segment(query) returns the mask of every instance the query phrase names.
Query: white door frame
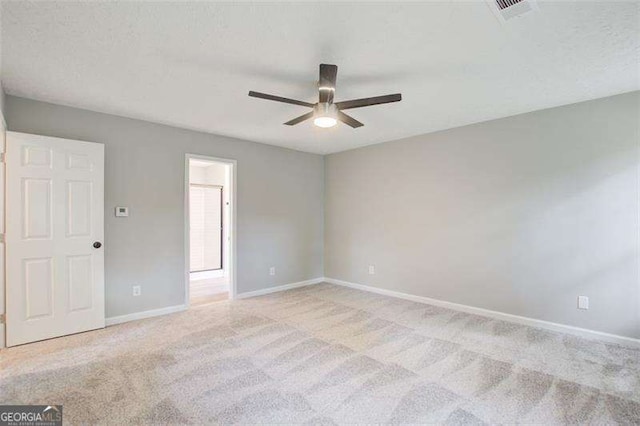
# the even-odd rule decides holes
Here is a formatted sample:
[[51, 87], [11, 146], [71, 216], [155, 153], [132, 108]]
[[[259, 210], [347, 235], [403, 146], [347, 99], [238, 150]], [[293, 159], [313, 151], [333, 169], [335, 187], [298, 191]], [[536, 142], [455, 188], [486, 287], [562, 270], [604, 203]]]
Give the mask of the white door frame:
[[[5, 233], [5, 228], [6, 206], [5, 199], [6, 187], [5, 189], [6, 181], [4, 162], [0, 164], [0, 233], [3, 239], [0, 243], [0, 315], [3, 319], [0, 323], [0, 348], [6, 347], [6, 307], [5, 288], [6, 284], [5, 275], [5, 245], [4, 241]], [[6, 145], [6, 133], [7, 129], [6, 122], [4, 118], [2, 110], [0, 110], [0, 154], [4, 154]]]
[[231, 237], [229, 243], [229, 254], [231, 257], [229, 264], [229, 299], [235, 299], [237, 294], [236, 282], [237, 254], [236, 203], [237, 198], [236, 193], [237, 161], [232, 159], [228, 159], [196, 154], [187, 153], [185, 156], [185, 173], [184, 196], [184, 232], [185, 270], [184, 274], [185, 280], [185, 306], [188, 308], [190, 304], [190, 234], [189, 230], [190, 212], [189, 188], [190, 180], [190, 160], [195, 159], [223, 163], [231, 167], [230, 179], [229, 210], [229, 223], [227, 224]]

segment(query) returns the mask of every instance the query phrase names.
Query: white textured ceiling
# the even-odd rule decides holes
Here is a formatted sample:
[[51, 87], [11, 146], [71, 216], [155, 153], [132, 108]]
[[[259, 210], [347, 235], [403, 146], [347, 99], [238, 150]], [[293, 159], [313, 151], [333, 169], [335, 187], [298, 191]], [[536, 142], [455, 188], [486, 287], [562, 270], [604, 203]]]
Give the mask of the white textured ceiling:
[[[521, 113], [640, 89], [640, 18], [638, 2], [538, 1], [540, 11], [501, 24], [483, 0], [472, 2], [449, 1], [414, 3], [303, 3], [121, 2], [15, 1], [2, 3], [2, 83], [9, 94], [115, 114], [318, 153], [328, 153]], [[349, 111], [366, 126], [355, 130], [341, 124], [332, 129], [316, 129], [310, 121], [291, 128], [281, 123], [309, 111], [305, 108], [247, 97], [249, 89], [315, 102], [318, 66], [321, 62], [339, 65], [336, 101], [399, 92], [403, 93], [403, 102]]]

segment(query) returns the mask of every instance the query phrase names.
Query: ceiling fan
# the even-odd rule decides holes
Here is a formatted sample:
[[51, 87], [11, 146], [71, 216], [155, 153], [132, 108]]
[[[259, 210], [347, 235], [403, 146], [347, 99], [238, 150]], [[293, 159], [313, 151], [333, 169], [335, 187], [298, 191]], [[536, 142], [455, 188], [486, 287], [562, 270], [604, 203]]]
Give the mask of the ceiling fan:
[[365, 125], [342, 111], [344, 110], [401, 101], [401, 94], [395, 94], [358, 99], [338, 102], [334, 102], [334, 97], [336, 85], [337, 71], [338, 67], [336, 65], [324, 64], [320, 64], [319, 69], [319, 80], [318, 84], [319, 96], [319, 101], [314, 104], [306, 102], [258, 92], [253, 91], [249, 91], [249, 96], [264, 99], [308, 107], [314, 110], [295, 118], [283, 124], [291, 126], [298, 124], [309, 119], [314, 118], [314, 124], [319, 127], [327, 128], [336, 125], [338, 120], [348, 125], [353, 128], [357, 128]]

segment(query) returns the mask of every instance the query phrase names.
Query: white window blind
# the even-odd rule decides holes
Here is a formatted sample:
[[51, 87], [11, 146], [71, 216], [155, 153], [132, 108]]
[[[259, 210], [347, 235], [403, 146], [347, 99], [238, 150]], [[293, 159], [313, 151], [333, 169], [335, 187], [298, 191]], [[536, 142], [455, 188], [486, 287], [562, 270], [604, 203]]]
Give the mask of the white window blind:
[[190, 265], [191, 272], [209, 270], [222, 269], [222, 187], [218, 186], [199, 185], [191, 184], [190, 189]]

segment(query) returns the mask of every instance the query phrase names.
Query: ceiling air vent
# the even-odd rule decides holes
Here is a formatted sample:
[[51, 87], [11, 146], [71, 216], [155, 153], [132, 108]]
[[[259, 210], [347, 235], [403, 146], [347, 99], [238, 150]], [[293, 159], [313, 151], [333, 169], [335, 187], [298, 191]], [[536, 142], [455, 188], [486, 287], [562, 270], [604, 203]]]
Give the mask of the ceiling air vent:
[[495, 0], [500, 10], [503, 10], [516, 4], [519, 3], [523, 2], [523, 0]]
[[509, 20], [529, 13], [530, 12], [539, 10], [535, 0], [486, 0], [494, 15], [503, 23]]

